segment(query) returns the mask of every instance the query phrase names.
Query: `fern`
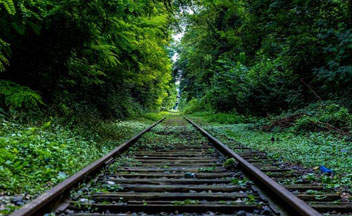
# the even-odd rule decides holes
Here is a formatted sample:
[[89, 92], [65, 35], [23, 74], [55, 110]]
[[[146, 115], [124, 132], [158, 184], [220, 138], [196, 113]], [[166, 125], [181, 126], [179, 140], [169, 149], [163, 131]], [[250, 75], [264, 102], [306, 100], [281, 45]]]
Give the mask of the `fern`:
[[14, 15], [16, 12], [15, 6], [13, 0], [0, 0], [0, 4], [2, 4], [5, 8], [7, 12], [11, 15]]
[[2, 97], [2, 101], [3, 101], [5, 106], [11, 109], [18, 109], [22, 108], [27, 109], [34, 109], [38, 108], [39, 105], [44, 105], [44, 102], [42, 100], [40, 95], [34, 91], [27, 87], [19, 85], [13, 82], [6, 80], [0, 80], [0, 100]]
[[6, 48], [10, 45], [4, 41], [0, 38], [0, 72], [4, 71], [5, 69], [5, 65], [9, 65], [9, 62], [7, 58], [5, 57], [4, 48]]
[[104, 44], [94, 44], [89, 47], [95, 51], [95, 52], [99, 57], [99, 58], [103, 60], [102, 63], [106, 64], [104, 65], [116, 66], [121, 63], [118, 61], [117, 49], [115, 46]]

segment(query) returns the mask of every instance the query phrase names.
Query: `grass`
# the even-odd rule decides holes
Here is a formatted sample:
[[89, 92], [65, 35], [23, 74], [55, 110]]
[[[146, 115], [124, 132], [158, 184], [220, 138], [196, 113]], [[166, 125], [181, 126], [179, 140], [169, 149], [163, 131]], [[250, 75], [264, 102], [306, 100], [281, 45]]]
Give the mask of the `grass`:
[[[94, 128], [86, 127], [74, 127], [70, 124], [64, 125], [53, 120], [42, 123], [21, 123], [0, 118], [0, 195], [3, 199], [0, 203], [0, 214], [7, 214], [17, 208], [11, 201], [14, 196], [25, 196], [25, 199], [32, 199], [67, 178], [93, 161], [101, 157], [120, 144], [155, 121], [160, 119], [169, 113], [147, 113], [139, 119], [123, 121], [101, 121], [94, 125]], [[322, 175], [322, 180], [330, 187], [351, 190], [352, 186], [352, 160], [351, 156], [352, 148], [348, 138], [339, 138], [328, 133], [319, 132], [299, 133], [288, 131], [265, 132], [252, 129], [254, 124], [234, 123], [232, 118], [236, 114], [218, 114], [214, 116], [204, 113], [196, 113], [192, 118], [202, 122], [207, 130], [217, 137], [227, 137], [238, 141], [247, 146], [264, 152], [268, 152], [271, 157], [312, 168], [323, 165], [335, 171], [334, 179]], [[143, 137], [135, 148], [149, 149], [167, 145], [171, 150], [175, 144], [182, 144], [193, 145], [185, 139], [180, 139], [179, 134], [193, 133], [194, 128], [189, 125], [186, 129], [181, 127], [173, 127], [166, 139], [160, 134], [165, 133], [164, 125], [159, 125]], [[233, 140], [220, 138], [230, 147], [234, 145]], [[120, 160], [124, 163], [130, 163], [134, 158]], [[204, 138], [199, 134], [199, 141]], [[223, 120], [229, 116], [230, 120]], [[169, 114], [171, 119], [174, 114]], [[274, 136], [275, 142], [271, 141]]]
[[[134, 156], [133, 156], [136, 151], [149, 151], [159, 149], [174, 149], [178, 144], [183, 145], [199, 145], [199, 142], [204, 142], [208, 141], [189, 124], [186, 124], [186, 127], [178, 126], [180, 117], [176, 113], [171, 113], [166, 120], [141, 137], [135, 144], [124, 153], [113, 163], [105, 170], [101, 172], [114, 174], [123, 167], [132, 167], [137, 164]], [[87, 187], [88, 184], [84, 184], [79, 188], [71, 193], [71, 198], [79, 205], [82, 198], [84, 201], [89, 202], [92, 194], [96, 192], [119, 191], [124, 190], [120, 185], [107, 182], [102, 184], [98, 182], [93, 182], [92, 179], [90, 184], [94, 187]], [[173, 205], [197, 205], [199, 201], [187, 199], [182, 201], [175, 201]], [[215, 170], [215, 167], [199, 168], [199, 172], [210, 172]], [[191, 134], [198, 137], [195, 139], [184, 139]], [[120, 204], [125, 204], [126, 200], [121, 199], [117, 202]], [[144, 201], [143, 205], [148, 205], [148, 203]], [[166, 165], [160, 168], [168, 168]], [[134, 172], [126, 172], [131, 174]], [[122, 174], [124, 172], [118, 171]]]
[[55, 119], [45, 122], [36, 122], [26, 123], [0, 118], [0, 193], [1, 200], [0, 205], [0, 215], [9, 213], [18, 208], [12, 201], [14, 197], [23, 197], [23, 200], [30, 200], [59, 183], [97, 159], [101, 157], [151, 124], [154, 120], [152, 116], [156, 118], [164, 114], [148, 114], [149, 118], [143, 117], [137, 120], [117, 121], [100, 121], [93, 124], [93, 126], [74, 126], [70, 124], [61, 124], [59, 120]]
[[153, 121], [157, 121], [161, 119], [167, 115], [169, 115], [169, 113], [165, 111], [161, 112], [157, 112], [159, 113], [152, 112], [150, 113], [146, 113], [142, 115], [142, 118]]
[[[309, 168], [315, 168], [322, 165], [334, 170], [335, 174], [334, 178], [327, 178], [326, 176], [322, 176], [322, 180], [326, 183], [328, 187], [351, 190], [352, 186], [352, 157], [350, 156], [352, 152], [352, 147], [349, 141], [344, 138], [342, 139], [330, 134], [319, 132], [312, 132], [305, 134], [299, 134], [292, 132], [267, 132], [251, 130], [251, 124], [233, 124], [235, 125], [213, 126], [204, 127], [214, 135], [218, 137], [223, 135], [239, 142], [248, 147], [267, 153], [271, 157], [295, 164], [300, 164]], [[230, 147], [237, 145], [233, 141], [226, 139], [221, 139]], [[275, 137], [275, 141], [271, 140]]]
[[187, 200], [179, 201], [173, 201], [173, 204], [177, 206], [192, 205], [199, 205], [200, 203], [200, 201], [198, 200], [185, 199]]
[[191, 115], [194, 118], [200, 119], [208, 123], [228, 124], [242, 123], [248, 121], [245, 117], [237, 114], [231, 113], [221, 113], [203, 112], [196, 112]]
[[[263, 119], [256, 124], [253, 123], [254, 119], [250, 118], [244, 120], [240, 116], [237, 121], [234, 121], [236, 114], [213, 114], [205, 112], [199, 112], [191, 115], [190, 118], [203, 125], [203, 127], [221, 140], [230, 147], [235, 146], [237, 141], [248, 147], [267, 153], [273, 158], [279, 159], [289, 163], [302, 165], [308, 168], [313, 168], [317, 169], [321, 165], [333, 170], [335, 175], [331, 178], [324, 175], [315, 175], [323, 182], [327, 185], [327, 187], [351, 191], [352, 187], [352, 157], [350, 156], [352, 152], [352, 146], [350, 143], [351, 137], [345, 135], [344, 137], [337, 135], [335, 131], [326, 131], [303, 130], [301, 126], [301, 119], [298, 119], [293, 125], [286, 129], [275, 128], [269, 131], [260, 130], [263, 121], [268, 123], [268, 119]], [[350, 117], [347, 118], [345, 112], [341, 112], [341, 107], [330, 105], [322, 111], [316, 111], [316, 115], [310, 118], [326, 119], [324, 121], [337, 125], [333, 122], [349, 121]], [[222, 120], [228, 117], [228, 120]], [[302, 120], [306, 117], [303, 115]]]

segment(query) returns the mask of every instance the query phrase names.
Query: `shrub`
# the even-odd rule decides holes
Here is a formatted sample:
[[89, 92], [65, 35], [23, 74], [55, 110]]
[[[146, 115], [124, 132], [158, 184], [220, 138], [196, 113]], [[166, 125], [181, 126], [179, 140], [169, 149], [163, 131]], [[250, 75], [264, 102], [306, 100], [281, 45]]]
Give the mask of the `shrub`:
[[146, 113], [142, 115], [143, 118], [153, 121], [157, 121], [161, 119], [167, 115], [167, 112], [159, 112], [157, 113]]
[[326, 105], [323, 109], [320, 118], [319, 116], [319, 121], [329, 123], [337, 127], [342, 127], [346, 126], [351, 119], [351, 115], [349, 114], [348, 109], [339, 105], [335, 104], [328, 104], [330, 105]]
[[202, 120], [210, 123], [229, 124], [234, 124], [247, 122], [251, 121], [251, 118], [250, 117], [246, 118], [245, 116], [240, 115], [236, 113], [222, 113], [202, 112], [194, 112], [196, 113], [192, 113], [191, 116], [194, 117], [202, 119]]
[[183, 110], [183, 111], [185, 114], [189, 114], [199, 111], [204, 111], [203, 106], [202, 108], [201, 100], [196, 98], [194, 98], [190, 100], [187, 104]]
[[244, 116], [236, 114], [224, 113], [215, 113], [217, 114], [209, 115], [208, 120], [210, 122], [218, 123], [223, 124], [233, 124], [242, 123], [246, 121], [246, 119]]
[[296, 131], [310, 131], [329, 130], [333, 129], [334, 130], [346, 130], [350, 129], [352, 117], [347, 108], [344, 107], [332, 102], [328, 101], [320, 104], [313, 104], [309, 106], [304, 109], [296, 112], [302, 112], [304, 113], [301, 118], [297, 119], [293, 128]]
[[19, 85], [13, 82], [6, 80], [0, 80], [0, 104], [3, 103], [7, 108], [12, 109], [24, 109], [26, 110], [37, 109], [39, 105], [44, 105], [44, 102], [42, 100], [40, 95], [34, 91], [27, 87]]
[[317, 131], [319, 128], [318, 123], [318, 119], [313, 117], [307, 116], [305, 116], [297, 120], [296, 121], [294, 127], [293, 127], [295, 131]]

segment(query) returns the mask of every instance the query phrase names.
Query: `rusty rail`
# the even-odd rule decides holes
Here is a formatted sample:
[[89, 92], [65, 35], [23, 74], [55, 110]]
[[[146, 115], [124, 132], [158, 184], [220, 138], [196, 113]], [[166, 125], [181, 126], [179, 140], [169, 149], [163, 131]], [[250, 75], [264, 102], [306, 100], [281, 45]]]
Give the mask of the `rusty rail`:
[[165, 119], [167, 117], [164, 117], [136, 135], [132, 138], [116, 148], [106, 155], [92, 163], [83, 169], [67, 179], [50, 190], [41, 195], [40, 196], [13, 213], [9, 216], [25, 216], [36, 215], [49, 204], [54, 200], [61, 196], [67, 191], [73, 187], [78, 183], [84, 180], [90, 175], [111, 162], [117, 155], [122, 153], [125, 151], [141, 137], [142, 135], [150, 130]]
[[294, 209], [302, 215], [307, 216], [320, 216], [322, 215], [306, 203], [297, 197], [282, 186], [276, 182], [260, 170], [240, 156], [233, 151], [228, 147], [211, 135], [206, 131], [196, 124], [191, 120], [186, 117], [183, 117], [204, 135], [213, 143], [216, 148], [224, 154], [237, 160], [239, 164], [247, 171], [251, 174], [266, 187], [271, 191], [275, 193], [278, 197], [282, 199]]

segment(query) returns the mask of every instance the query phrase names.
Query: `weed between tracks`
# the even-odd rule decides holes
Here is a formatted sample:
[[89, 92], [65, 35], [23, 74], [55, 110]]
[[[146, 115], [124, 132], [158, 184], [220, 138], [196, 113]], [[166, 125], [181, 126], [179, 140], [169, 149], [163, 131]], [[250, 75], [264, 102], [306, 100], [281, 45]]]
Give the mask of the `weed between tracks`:
[[[83, 184], [71, 193], [71, 197], [75, 207], [80, 208], [84, 206], [88, 207], [88, 211], [93, 210], [88, 206], [95, 203], [92, 199], [92, 195], [98, 193], [123, 191], [124, 188], [110, 179], [112, 177], [120, 178], [116, 173], [125, 174], [133, 174], [133, 172], [121, 171], [125, 167], [133, 167], [141, 164], [135, 158], [134, 154], [139, 151], [145, 151], [163, 149], [171, 150], [181, 146], [199, 146], [200, 142], [206, 143], [207, 141], [203, 136], [196, 132], [192, 126], [173, 126], [173, 117], [164, 123], [158, 125], [149, 132], [145, 134], [139, 139], [137, 143], [130, 147], [128, 151], [119, 157], [110, 165], [106, 169], [102, 171], [95, 181], [93, 180], [88, 183]], [[194, 200], [185, 200], [183, 201], [176, 201], [173, 205], [183, 205], [196, 204], [200, 201]], [[99, 202], [99, 204], [125, 204], [125, 200], [121, 199], [118, 201], [106, 202], [108, 201]], [[200, 172], [211, 172], [215, 170], [215, 167], [198, 168]], [[197, 139], [187, 139], [190, 134], [193, 136], [197, 136]], [[148, 203], [144, 201], [143, 205], [148, 205]], [[159, 168], [168, 168], [164, 166]], [[183, 136], [179, 137], [181, 133]]]
[[[128, 200], [121, 199], [110, 201], [96, 201], [91, 197], [97, 193], [102, 193], [123, 191], [127, 193], [134, 193], [134, 191], [125, 190], [121, 185], [115, 183], [112, 179], [124, 179], [124, 177], [118, 174], [133, 174], [135, 173], [127, 170], [126, 167], [133, 167], [140, 164], [136, 164], [137, 159], [135, 155], [136, 153], [142, 156], [144, 152], [153, 152], [156, 150], [169, 150], [186, 148], [199, 147], [202, 145], [208, 145], [207, 140], [190, 125], [185, 126], [177, 126], [173, 125], [174, 119], [171, 118], [153, 129], [142, 137], [131, 149], [120, 157], [104, 171], [100, 175], [97, 181], [84, 185], [74, 193], [71, 196], [76, 203], [76, 208], [87, 207], [88, 205], [87, 211], [91, 211], [89, 205], [94, 203], [99, 204], [128, 205]], [[238, 198], [237, 200], [217, 201], [208, 202], [203, 200], [195, 200], [191, 199], [179, 200], [171, 202], [175, 206], [193, 205], [212, 204], [217, 205], [221, 204], [230, 205], [242, 204], [255, 205], [259, 208], [265, 203], [259, 201], [256, 195], [249, 194], [248, 197], [242, 198]], [[250, 181], [240, 173], [236, 173], [230, 180], [233, 185], [242, 186], [244, 191], [249, 188], [254, 183]], [[217, 168], [215, 167], [199, 167], [197, 171], [201, 173], [214, 172]], [[225, 164], [227, 166], [235, 165], [232, 160], [228, 160]], [[199, 193], [222, 193], [210, 191], [202, 191]], [[148, 205], [148, 201], [144, 200], [142, 205]], [[158, 168], [168, 168], [167, 165]], [[169, 173], [171, 171], [165, 171], [165, 173]], [[214, 151], [206, 153], [215, 153]], [[196, 193], [196, 191], [192, 191], [191, 193]]]
[[253, 183], [253, 182], [248, 179], [248, 178], [245, 177], [241, 179], [237, 178], [232, 178], [231, 181], [232, 184], [242, 186], [240, 187], [244, 187], [248, 186]]

